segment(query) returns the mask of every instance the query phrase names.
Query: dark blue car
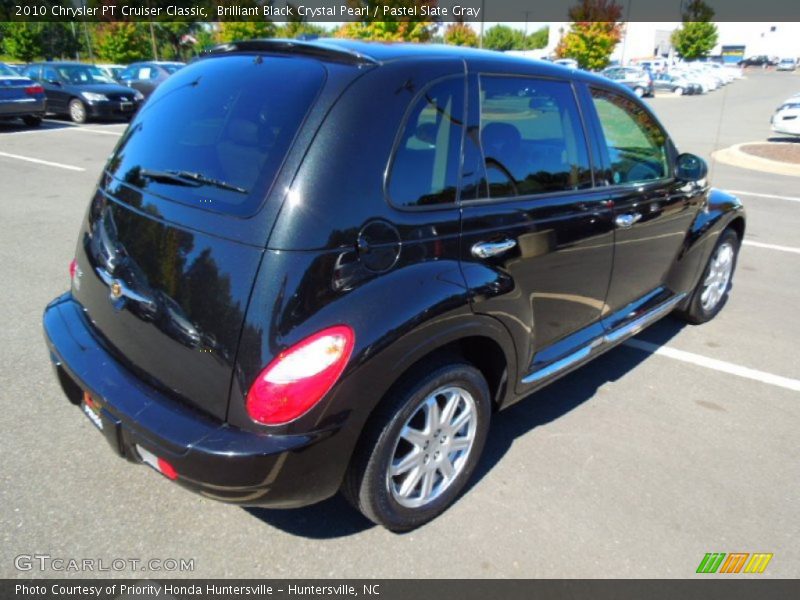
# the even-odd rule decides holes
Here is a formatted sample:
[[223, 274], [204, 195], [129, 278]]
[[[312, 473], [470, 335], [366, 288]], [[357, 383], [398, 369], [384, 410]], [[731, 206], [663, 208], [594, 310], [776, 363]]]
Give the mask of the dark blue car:
[[0, 119], [13, 119], [20, 118], [29, 126], [38, 126], [41, 122], [46, 109], [46, 99], [43, 87], [27, 77], [21, 75], [16, 71], [5, 64], [0, 62]]
[[83, 123], [92, 118], [120, 118], [129, 119], [135, 114], [144, 98], [140, 92], [132, 90], [117, 83], [96, 66], [87, 64], [68, 62], [48, 62], [29, 65], [25, 71], [25, 75], [40, 82], [47, 96], [47, 107], [48, 113], [68, 115], [75, 123]]

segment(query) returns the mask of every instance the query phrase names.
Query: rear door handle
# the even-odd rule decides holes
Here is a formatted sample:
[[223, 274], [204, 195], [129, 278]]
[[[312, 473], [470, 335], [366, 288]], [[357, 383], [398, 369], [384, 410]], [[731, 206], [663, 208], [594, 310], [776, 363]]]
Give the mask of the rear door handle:
[[471, 249], [471, 252], [474, 257], [482, 259], [493, 257], [513, 249], [517, 244], [516, 240], [510, 239], [506, 239], [498, 242], [479, 242], [473, 245]]
[[616, 216], [615, 221], [616, 226], [620, 228], [629, 228], [639, 221], [642, 217], [641, 213], [627, 213]]

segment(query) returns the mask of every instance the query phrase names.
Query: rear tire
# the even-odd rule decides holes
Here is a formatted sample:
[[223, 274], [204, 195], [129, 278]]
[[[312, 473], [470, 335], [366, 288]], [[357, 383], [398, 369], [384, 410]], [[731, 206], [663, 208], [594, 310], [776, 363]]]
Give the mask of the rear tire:
[[38, 116], [31, 115], [27, 115], [21, 118], [25, 124], [30, 127], [37, 127], [41, 125], [42, 121], [42, 117]]
[[738, 257], [741, 241], [736, 233], [731, 229], [726, 229], [721, 235], [711, 254], [701, 277], [694, 290], [686, 308], [676, 312], [680, 317], [692, 324], [700, 324], [711, 320], [719, 313], [727, 301]]
[[645, 95], [645, 89], [641, 87], [636, 87], [634, 90], [635, 95], [640, 98], [643, 98]]
[[384, 399], [366, 425], [348, 470], [342, 490], [346, 498], [370, 520], [393, 531], [411, 530], [431, 520], [446, 510], [457, 498], [477, 466], [487, 435], [491, 412], [490, 394], [486, 380], [476, 368], [468, 364], [457, 362], [410, 373]]
[[72, 121], [77, 124], [84, 124], [87, 120], [87, 110], [85, 104], [81, 100], [74, 98], [69, 103], [69, 115]]

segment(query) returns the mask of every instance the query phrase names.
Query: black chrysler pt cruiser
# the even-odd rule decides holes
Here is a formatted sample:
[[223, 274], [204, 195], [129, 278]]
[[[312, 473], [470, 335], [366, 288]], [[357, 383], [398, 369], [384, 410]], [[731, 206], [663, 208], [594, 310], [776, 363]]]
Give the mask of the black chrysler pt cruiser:
[[79, 233], [69, 292], [49, 303], [44, 315], [46, 339], [61, 387], [106, 438], [113, 451], [209, 498], [247, 505], [295, 507], [320, 501], [340, 491], [368, 518], [392, 530], [409, 530], [435, 517], [452, 504], [474, 471], [489, 432], [490, 416], [594, 358], [670, 312], [697, 324], [715, 317], [727, 298], [746, 223], [738, 198], [707, 186], [704, 160], [678, 151], [653, 113], [630, 90], [590, 73], [485, 51], [422, 45], [388, 45], [326, 40], [304, 42], [270, 40], [220, 46], [172, 76], [150, 98], [124, 133], [103, 171]]

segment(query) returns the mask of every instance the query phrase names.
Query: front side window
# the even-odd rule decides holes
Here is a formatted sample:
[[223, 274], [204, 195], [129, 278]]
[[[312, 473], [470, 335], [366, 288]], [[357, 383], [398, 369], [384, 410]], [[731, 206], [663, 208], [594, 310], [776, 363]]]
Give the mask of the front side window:
[[592, 89], [593, 102], [602, 127], [610, 161], [612, 184], [636, 183], [662, 179], [669, 175], [668, 162], [667, 138], [665, 133], [645, 109], [635, 101], [604, 90]]
[[498, 76], [480, 76], [480, 136], [489, 188], [489, 197], [508, 197], [582, 189], [592, 186], [592, 176], [586, 141], [572, 88], [569, 82]]
[[431, 86], [423, 92], [407, 117], [400, 136], [399, 145], [393, 160], [387, 189], [391, 202], [398, 207], [419, 207], [452, 203], [456, 202], [456, 195], [464, 118], [464, 79], [459, 77], [445, 80]]

